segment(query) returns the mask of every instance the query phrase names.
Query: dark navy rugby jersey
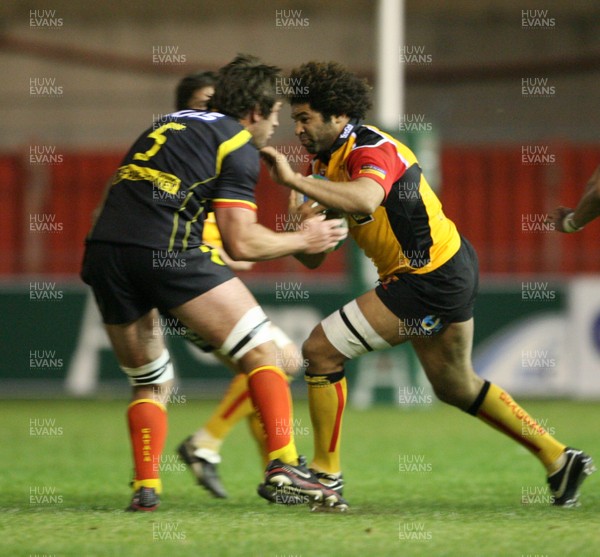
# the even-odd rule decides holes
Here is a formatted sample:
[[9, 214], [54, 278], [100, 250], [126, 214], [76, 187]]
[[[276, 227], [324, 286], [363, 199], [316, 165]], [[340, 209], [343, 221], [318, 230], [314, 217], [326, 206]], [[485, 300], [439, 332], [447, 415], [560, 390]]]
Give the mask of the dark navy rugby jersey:
[[219, 113], [184, 110], [169, 115], [142, 134], [133, 145], [115, 175], [107, 198], [96, 223], [86, 241], [129, 244], [158, 249], [183, 250], [195, 248], [202, 243], [203, 223], [208, 212], [217, 207], [241, 207], [256, 211], [254, 191], [259, 172], [259, 152], [250, 142], [252, 136], [237, 120]]

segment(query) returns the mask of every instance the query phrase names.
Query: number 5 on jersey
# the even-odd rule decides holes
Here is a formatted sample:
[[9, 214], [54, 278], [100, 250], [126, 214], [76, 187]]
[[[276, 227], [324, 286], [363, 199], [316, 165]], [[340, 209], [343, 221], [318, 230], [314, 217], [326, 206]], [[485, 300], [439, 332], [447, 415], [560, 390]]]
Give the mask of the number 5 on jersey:
[[136, 153], [133, 157], [134, 160], [138, 160], [147, 161], [157, 153], [166, 141], [167, 137], [164, 132], [170, 129], [178, 130], [182, 130], [186, 128], [185, 124], [180, 124], [175, 122], [171, 122], [161, 126], [146, 136], [155, 140], [154, 144], [144, 153]]

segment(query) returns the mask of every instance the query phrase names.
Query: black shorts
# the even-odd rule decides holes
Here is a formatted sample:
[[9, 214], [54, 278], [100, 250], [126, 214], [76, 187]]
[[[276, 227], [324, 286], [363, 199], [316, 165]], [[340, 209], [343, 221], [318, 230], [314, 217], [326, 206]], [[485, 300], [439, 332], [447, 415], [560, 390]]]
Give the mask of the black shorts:
[[478, 260], [474, 248], [465, 238], [461, 237], [461, 246], [458, 251], [450, 260], [434, 271], [424, 274], [401, 273], [397, 275], [397, 280], [377, 286], [375, 292], [387, 308], [408, 324], [407, 328], [421, 329], [430, 334], [441, 331], [445, 325], [455, 322], [463, 322], [472, 318], [474, 302], [478, 289]]
[[153, 308], [157, 308], [163, 313], [192, 299], [233, 278], [234, 274], [227, 266], [218, 264], [212, 261], [210, 252], [204, 252], [197, 248], [182, 252], [152, 249], [136, 246], [94, 242], [86, 245], [81, 274], [83, 281], [92, 287], [100, 311], [106, 324], [121, 324], [134, 321], [147, 313]]

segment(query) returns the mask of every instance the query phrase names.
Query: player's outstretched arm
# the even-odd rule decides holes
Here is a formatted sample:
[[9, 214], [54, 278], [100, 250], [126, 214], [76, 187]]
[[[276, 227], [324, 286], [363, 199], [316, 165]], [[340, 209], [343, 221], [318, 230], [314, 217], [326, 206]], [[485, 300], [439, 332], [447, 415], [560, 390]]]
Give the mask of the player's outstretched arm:
[[586, 185], [585, 191], [576, 208], [574, 209], [561, 206], [555, 209], [548, 217], [548, 222], [554, 223], [556, 231], [569, 233], [579, 231], [589, 222], [600, 216], [600, 166], [598, 166]]
[[215, 208], [216, 219], [221, 235], [225, 250], [233, 260], [259, 261], [273, 259], [298, 253], [317, 254], [332, 248], [347, 236], [347, 230], [338, 227], [341, 223], [340, 219], [325, 220], [325, 215], [317, 215], [304, 221], [296, 232], [275, 232], [263, 226], [256, 221], [256, 213], [246, 208]]
[[372, 214], [384, 199], [385, 193], [382, 187], [376, 182], [368, 178], [360, 178], [346, 182], [337, 182], [316, 180], [296, 172], [291, 168], [285, 156], [272, 147], [268, 146], [261, 149], [261, 156], [268, 168], [272, 179], [280, 184], [291, 188], [302, 193], [308, 197], [317, 201], [328, 208], [335, 209], [344, 213], [357, 214]]

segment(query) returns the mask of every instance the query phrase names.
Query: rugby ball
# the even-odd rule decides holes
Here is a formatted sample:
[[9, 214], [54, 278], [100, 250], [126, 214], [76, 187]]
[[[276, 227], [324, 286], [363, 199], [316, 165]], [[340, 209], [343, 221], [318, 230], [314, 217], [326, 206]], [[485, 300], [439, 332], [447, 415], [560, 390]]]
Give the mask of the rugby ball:
[[[348, 224], [347, 215], [343, 214], [336, 210], [332, 209], [326, 209], [321, 212], [326, 216], [326, 220], [335, 219], [341, 219], [342, 221], [339, 227], [348, 230], [349, 226]], [[339, 241], [336, 246], [325, 251], [324, 253], [330, 253], [338, 249], [342, 246], [346, 239]], [[317, 174], [313, 174], [309, 177], [313, 179], [324, 180], [329, 180], [325, 177]], [[304, 201], [310, 199], [306, 196], [304, 196]]]
[[[340, 228], [348, 230], [349, 227], [348, 224], [347, 216], [334, 210], [328, 209], [322, 212], [326, 215], [326, 220], [335, 219], [341, 219], [341, 223], [338, 228]], [[339, 241], [335, 246], [325, 251], [324, 253], [330, 253], [340, 248], [343, 244], [347, 238], [347, 236], [343, 240]]]

